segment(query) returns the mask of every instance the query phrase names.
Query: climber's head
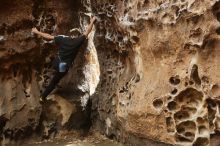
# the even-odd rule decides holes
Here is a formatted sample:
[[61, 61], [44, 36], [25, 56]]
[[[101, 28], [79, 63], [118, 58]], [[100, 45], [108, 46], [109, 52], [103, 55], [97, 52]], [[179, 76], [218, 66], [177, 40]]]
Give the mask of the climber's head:
[[81, 34], [81, 32], [79, 28], [74, 28], [69, 31], [70, 32], [70, 36], [73, 38], [79, 37]]

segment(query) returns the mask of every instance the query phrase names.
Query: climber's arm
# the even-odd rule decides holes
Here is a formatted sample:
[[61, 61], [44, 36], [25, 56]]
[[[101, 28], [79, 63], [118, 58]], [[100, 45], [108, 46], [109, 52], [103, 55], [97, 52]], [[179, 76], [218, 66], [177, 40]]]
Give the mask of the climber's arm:
[[87, 37], [91, 31], [93, 27], [94, 22], [96, 21], [96, 17], [93, 17], [90, 22], [90, 23], [87, 28], [85, 32], [82, 34], [85, 35]]
[[38, 31], [36, 28], [32, 28], [32, 33], [39, 35], [46, 39], [51, 40], [55, 39], [53, 38], [55, 37], [49, 34]]

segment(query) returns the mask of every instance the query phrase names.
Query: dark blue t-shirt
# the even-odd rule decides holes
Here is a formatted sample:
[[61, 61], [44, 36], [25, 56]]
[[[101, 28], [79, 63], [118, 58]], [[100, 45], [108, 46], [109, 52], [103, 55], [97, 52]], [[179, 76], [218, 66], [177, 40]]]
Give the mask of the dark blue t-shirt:
[[73, 62], [76, 56], [79, 51], [80, 47], [83, 43], [86, 38], [85, 35], [83, 35], [79, 37], [75, 38], [70, 38], [72, 37], [61, 35], [59, 35], [54, 37], [55, 45], [56, 43], [59, 47], [59, 52], [58, 50], [59, 54], [58, 52], [59, 57], [62, 62], [66, 62], [69, 65]]

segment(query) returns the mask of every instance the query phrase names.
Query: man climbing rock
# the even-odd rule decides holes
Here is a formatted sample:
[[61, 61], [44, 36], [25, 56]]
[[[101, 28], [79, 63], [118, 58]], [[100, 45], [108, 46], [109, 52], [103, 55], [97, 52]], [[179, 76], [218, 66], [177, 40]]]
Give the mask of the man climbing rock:
[[44, 38], [50, 40], [54, 40], [55, 44], [57, 44], [59, 47], [58, 54], [54, 61], [53, 65], [56, 72], [49, 84], [41, 95], [40, 98], [40, 102], [46, 101], [48, 95], [52, 92], [55, 87], [66, 73], [67, 73], [70, 66], [74, 60], [76, 56], [79, 51], [80, 46], [82, 45], [84, 41], [88, 36], [92, 29], [94, 23], [96, 19], [97, 18], [93, 17], [90, 22], [85, 32], [80, 36], [76, 38], [73, 38], [69, 36], [59, 35], [55, 36], [45, 33], [39, 31], [35, 28], [32, 28], [32, 33], [36, 34], [43, 37]]

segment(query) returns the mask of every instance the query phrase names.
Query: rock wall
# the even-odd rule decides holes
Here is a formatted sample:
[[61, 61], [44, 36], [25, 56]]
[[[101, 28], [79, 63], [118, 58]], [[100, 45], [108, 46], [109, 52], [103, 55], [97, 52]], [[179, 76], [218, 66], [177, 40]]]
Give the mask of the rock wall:
[[94, 1], [93, 7], [93, 11], [98, 14], [100, 18], [100, 22], [97, 27], [95, 42], [97, 48], [101, 71], [100, 83], [97, 89], [97, 93], [93, 96], [93, 115], [92, 119], [95, 127], [110, 137], [120, 140], [125, 143], [133, 145], [192, 145], [196, 146], [209, 145], [216, 146], [220, 144], [220, 140], [216, 140], [219, 130], [219, 93], [220, 93], [218, 72], [220, 68], [218, 64], [219, 44], [219, 14], [220, 3], [216, 0], [206, 0], [202, 1], [188, 0], [142, 0], [136, 1], [132, 0], [114, 1]]
[[[90, 84], [95, 86], [97, 78], [87, 84], [84, 82], [92, 76], [84, 76], [82, 66], [93, 73], [92, 69], [98, 67], [97, 60], [94, 51], [94, 47], [89, 37], [88, 46], [83, 46], [76, 60], [74, 66], [60, 83], [56, 91], [49, 97], [51, 101], [44, 105], [39, 104], [39, 97], [41, 92], [48, 84], [51, 79], [54, 72], [52, 68], [52, 62], [57, 52], [57, 48], [52, 41], [45, 40], [35, 35], [31, 34], [31, 28], [35, 26], [40, 30], [55, 35], [60, 34], [71, 35], [70, 30], [74, 28], [79, 28], [79, 31], [83, 31], [84, 27], [88, 22], [88, 16], [84, 15], [84, 8], [81, 1], [75, 1], [67, 0], [63, 1], [45, 0], [24, 0], [20, 1], [16, 0], [2, 0], [0, 7], [0, 68], [0, 129], [0, 142], [3, 141], [0, 145], [16, 140], [15, 143], [21, 139], [39, 136], [43, 139], [48, 139], [58, 135], [59, 137], [61, 131], [73, 129], [88, 128], [89, 123], [87, 111], [82, 111], [80, 100], [88, 97], [87, 92], [90, 94]], [[86, 52], [87, 61], [84, 56], [85, 52]], [[92, 67], [87, 67], [90, 63]], [[81, 87], [79, 91], [77, 86]], [[96, 71], [98, 74], [98, 68]]]
[[[220, 142], [219, 138], [220, 122], [219, 107], [220, 82], [218, 73], [220, 69], [218, 55], [219, 39], [220, 3], [216, 0], [205, 0], [201, 1], [191, 0], [100, 0], [75, 1], [67, 0], [58, 1], [50, 0], [25, 0], [21, 1], [15, 0], [2, 0], [0, 8], [0, 75], [1, 79], [0, 90], [0, 133], [3, 138], [18, 139], [39, 131], [47, 138], [65, 129], [71, 129], [83, 120], [80, 103], [85, 106], [90, 95], [92, 102], [92, 113], [91, 117], [94, 129], [97, 129], [111, 138], [116, 139], [128, 145], [143, 145], [162, 146], [169, 145], [218, 146]], [[48, 83], [53, 73], [51, 63], [55, 53], [53, 42], [49, 42], [31, 34], [30, 30], [33, 25], [46, 32], [55, 34], [69, 34], [69, 30], [76, 27], [83, 31], [88, 23], [89, 17], [93, 12], [98, 18], [98, 22], [88, 41], [88, 46], [80, 52], [74, 66], [61, 82], [58, 88], [51, 97], [51, 102], [43, 108], [38, 102], [39, 93]]]

